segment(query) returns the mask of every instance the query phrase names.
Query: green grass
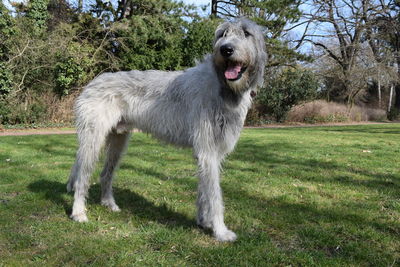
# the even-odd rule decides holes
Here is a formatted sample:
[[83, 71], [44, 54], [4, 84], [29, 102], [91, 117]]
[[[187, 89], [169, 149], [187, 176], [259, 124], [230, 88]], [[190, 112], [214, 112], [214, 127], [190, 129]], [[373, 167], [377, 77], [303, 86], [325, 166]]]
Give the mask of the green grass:
[[31, 129], [50, 128], [67, 129], [71, 129], [73, 126], [73, 124], [69, 123], [31, 123], [27, 124], [8, 124], [4, 125], [0, 124], [0, 130], [3, 126], [5, 130], [6, 129], [13, 129], [17, 130], [26, 129]]
[[[114, 186], [116, 199], [122, 211], [116, 214], [99, 205], [99, 186], [94, 176], [87, 207], [90, 223], [80, 224], [68, 219], [72, 204], [72, 195], [66, 194], [65, 185], [76, 149], [76, 136], [70, 135], [0, 137], [0, 266], [48, 265], [139, 266], [353, 266], [400, 266], [400, 123], [383, 125], [270, 129], [245, 129], [234, 153], [230, 155], [224, 164], [222, 185], [226, 207], [226, 224], [239, 235], [236, 243], [217, 243], [208, 233], [197, 228], [195, 223], [196, 171], [191, 151], [161, 144], [143, 134], [134, 134], [131, 144], [118, 172]], [[100, 165], [95, 175], [99, 175]]]

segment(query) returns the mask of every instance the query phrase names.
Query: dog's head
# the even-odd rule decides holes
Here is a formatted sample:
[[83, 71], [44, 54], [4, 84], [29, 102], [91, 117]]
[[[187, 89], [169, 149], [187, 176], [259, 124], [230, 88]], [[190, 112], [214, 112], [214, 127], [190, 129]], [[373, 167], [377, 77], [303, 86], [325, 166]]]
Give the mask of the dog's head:
[[220, 25], [215, 32], [214, 49], [213, 55], [216, 68], [219, 76], [229, 89], [238, 94], [242, 93], [250, 89], [256, 89], [257, 86], [261, 86], [263, 82], [264, 69], [267, 56], [265, 50], [264, 38], [260, 26], [247, 19], [241, 18], [233, 22], [226, 22]]

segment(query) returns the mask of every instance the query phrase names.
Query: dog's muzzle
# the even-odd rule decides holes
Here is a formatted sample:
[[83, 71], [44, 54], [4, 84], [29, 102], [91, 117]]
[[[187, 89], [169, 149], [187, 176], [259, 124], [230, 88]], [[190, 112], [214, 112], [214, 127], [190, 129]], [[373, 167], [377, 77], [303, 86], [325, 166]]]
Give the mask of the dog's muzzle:
[[220, 52], [223, 57], [227, 59], [228, 58], [233, 55], [234, 51], [234, 50], [233, 46], [229, 44], [225, 44], [220, 47]]
[[239, 80], [246, 69], [246, 67], [244, 67], [242, 63], [232, 60], [231, 57], [235, 53], [235, 49], [232, 45], [228, 43], [229, 44], [225, 44], [220, 47], [220, 52], [223, 58], [225, 59], [226, 63], [224, 74], [225, 78], [230, 81], [232, 81]]

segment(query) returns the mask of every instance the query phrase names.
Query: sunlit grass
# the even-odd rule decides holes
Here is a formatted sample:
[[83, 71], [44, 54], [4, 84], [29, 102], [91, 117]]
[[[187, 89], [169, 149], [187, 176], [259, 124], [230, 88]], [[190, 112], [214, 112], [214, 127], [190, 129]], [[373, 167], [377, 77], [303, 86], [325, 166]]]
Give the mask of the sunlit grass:
[[195, 223], [196, 167], [191, 151], [162, 144], [143, 134], [135, 134], [115, 180], [115, 197], [122, 211], [116, 214], [99, 205], [99, 186], [97, 182], [100, 166], [93, 178], [87, 207], [90, 223], [77, 224], [68, 218], [72, 204], [72, 195], [66, 194], [65, 185], [76, 149], [76, 135], [0, 137], [0, 265], [84, 265], [107, 266], [113, 265], [220, 266], [266, 266], [271, 265], [288, 266], [397, 266], [400, 261], [400, 124], [361, 126], [270, 129], [245, 129], [236, 149], [225, 161], [222, 184], [226, 208], [226, 224], [238, 234], [238, 241], [232, 244], [217, 243], [208, 233], [197, 228]]

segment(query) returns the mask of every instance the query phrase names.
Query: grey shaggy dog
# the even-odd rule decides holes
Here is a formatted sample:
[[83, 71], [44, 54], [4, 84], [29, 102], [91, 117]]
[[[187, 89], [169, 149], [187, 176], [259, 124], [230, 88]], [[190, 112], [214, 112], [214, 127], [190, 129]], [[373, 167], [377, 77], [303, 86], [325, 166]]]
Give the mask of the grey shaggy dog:
[[228, 229], [224, 222], [224, 209], [220, 184], [220, 165], [225, 156], [232, 151], [239, 137], [248, 110], [251, 104], [251, 92], [262, 85], [266, 58], [264, 38], [259, 26], [247, 19], [239, 19], [233, 22], [226, 22], [220, 25], [215, 32], [214, 51], [194, 67], [183, 71], [131, 71], [102, 74], [88, 84], [77, 100], [75, 108], [79, 147], [74, 165], [72, 169], [67, 187], [68, 191], [74, 190], [74, 202], [71, 217], [74, 221], [83, 222], [88, 221], [85, 209], [85, 200], [88, 194], [89, 180], [101, 150], [105, 145], [106, 155], [105, 165], [101, 175], [101, 203], [114, 211], [120, 210], [115, 201], [112, 190], [113, 175], [121, 156], [127, 145], [132, 129], [136, 128], [166, 142], [185, 147], [192, 147], [194, 155], [198, 163], [198, 175], [199, 179], [197, 205], [198, 209], [197, 222], [200, 227], [212, 229], [217, 241], [234, 241], [237, 235]]

